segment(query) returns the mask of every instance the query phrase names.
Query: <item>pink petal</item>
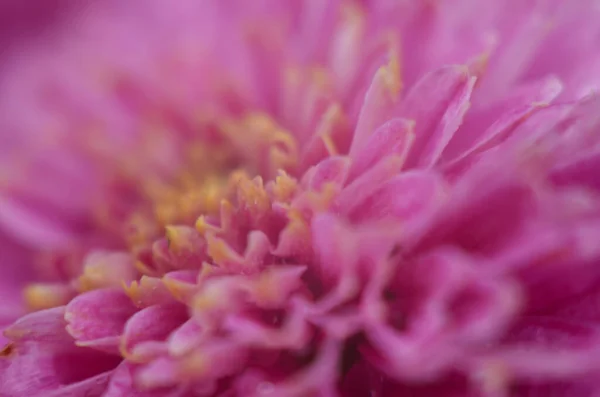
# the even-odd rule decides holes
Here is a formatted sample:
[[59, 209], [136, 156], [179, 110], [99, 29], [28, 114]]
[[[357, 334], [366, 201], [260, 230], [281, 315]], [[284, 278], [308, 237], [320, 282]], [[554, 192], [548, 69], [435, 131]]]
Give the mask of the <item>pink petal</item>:
[[307, 172], [303, 178], [302, 182], [306, 185], [306, 188], [317, 191], [321, 190], [325, 184], [330, 183], [340, 186], [344, 184], [347, 178], [350, 165], [350, 161], [347, 157], [333, 156], [322, 161]]
[[414, 122], [404, 119], [392, 119], [375, 130], [363, 147], [358, 149], [353, 159], [350, 171], [349, 179], [353, 180], [359, 175], [365, 172], [379, 161], [390, 155], [396, 155], [405, 160], [414, 139]]
[[69, 242], [74, 236], [62, 220], [52, 219], [52, 214], [42, 214], [31, 208], [27, 208], [9, 197], [2, 195], [0, 198], [0, 225], [12, 233], [22, 241], [29, 244], [39, 245], [47, 247], [60, 247]]
[[[2, 276], [0, 279], [0, 330], [14, 321], [20, 316], [25, 313], [22, 290], [24, 284], [33, 278], [31, 264], [30, 253], [27, 249], [8, 238], [4, 233], [0, 233], [0, 268], [2, 271]], [[4, 344], [3, 336], [0, 333], [0, 345]]]
[[356, 204], [362, 202], [375, 192], [380, 186], [396, 175], [401, 170], [403, 163], [403, 159], [397, 156], [387, 156], [363, 174], [358, 177], [344, 188], [337, 197], [335, 204], [340, 211], [344, 213], [350, 212]]
[[522, 14], [522, 18], [517, 19], [517, 23], [512, 22], [508, 25], [505, 33], [507, 37], [505, 41], [495, 53], [490, 62], [490, 68], [487, 75], [483, 78], [476, 97], [478, 101], [492, 100], [500, 96], [517, 81], [524, 69], [534, 58], [536, 51], [545, 37], [551, 31], [547, 28], [551, 17], [540, 9], [544, 6], [526, 4], [531, 8]]
[[446, 147], [463, 121], [463, 118], [469, 109], [471, 103], [470, 98], [476, 81], [476, 77], [471, 77], [455, 96], [443, 115], [439, 125], [431, 137], [424, 149], [418, 162], [419, 166], [430, 167], [434, 166], [438, 161]]
[[171, 333], [167, 341], [169, 351], [172, 356], [180, 356], [188, 352], [201, 342], [203, 336], [202, 332], [202, 328], [198, 323], [194, 318], [188, 320]]
[[73, 345], [73, 339], [65, 330], [67, 323], [64, 318], [65, 312], [65, 307], [59, 307], [51, 309], [43, 310], [32, 313], [22, 317], [4, 331], [5, 336], [14, 341], [21, 342], [40, 342], [49, 348], [62, 348]]
[[562, 83], [556, 78], [552, 76], [545, 79], [531, 83], [512, 92], [508, 97], [486, 109], [475, 112], [466, 121], [454, 138], [444, 155], [445, 159], [460, 158], [465, 157], [473, 153], [483, 151], [497, 144], [508, 137], [522, 122], [539, 109], [546, 106], [559, 95], [562, 89]]
[[596, 151], [577, 158], [571, 159], [568, 164], [558, 167], [553, 171], [552, 176], [553, 181], [559, 185], [575, 184], [582, 185], [600, 192], [600, 176], [597, 171], [600, 167], [600, 152]]
[[186, 396], [185, 392], [185, 388], [175, 389], [142, 390], [135, 386], [133, 380], [133, 369], [129, 363], [123, 362], [113, 372], [106, 390], [102, 396], [105, 397], [167, 397], [182, 397]]
[[78, 345], [94, 347], [104, 351], [117, 353], [120, 336], [124, 329], [126, 322], [137, 310], [127, 295], [119, 289], [101, 289], [82, 294], [71, 301], [66, 307], [65, 318], [68, 324], [66, 329], [76, 340]]
[[136, 347], [144, 342], [153, 341], [163, 342], [169, 334], [187, 320], [188, 316], [187, 309], [184, 305], [177, 303], [152, 306], [141, 310], [130, 317], [125, 326], [121, 343], [123, 351], [129, 354], [136, 355]]
[[[535, 158], [527, 158], [531, 163], [518, 166], [510, 160], [510, 156], [494, 156], [490, 155], [459, 180], [447, 202], [429, 219], [433, 222], [417, 233], [425, 238], [419, 244], [443, 244], [444, 239], [452, 239], [454, 243], [473, 251], [479, 250], [492, 251], [498, 248], [513, 232], [526, 217], [533, 204], [535, 184], [531, 181], [533, 172], [527, 173], [528, 167], [534, 168], [538, 166]], [[407, 236], [406, 245], [411, 245], [412, 237]], [[518, 167], [518, 171], [509, 169], [513, 166]]]
[[111, 356], [85, 348], [74, 348], [67, 350], [48, 350], [44, 344], [32, 344], [15, 349], [14, 356], [0, 360], [0, 395], [23, 397], [32, 395], [65, 396], [77, 395], [68, 392], [79, 392], [83, 393], [104, 390], [110, 374], [106, 372], [111, 370], [122, 360], [118, 357]]
[[335, 373], [337, 368], [339, 352], [341, 348], [339, 342], [331, 340], [325, 340], [317, 356], [307, 367], [282, 382], [272, 385], [272, 391], [273, 395], [290, 396], [298, 396], [318, 390], [321, 397], [332, 397], [337, 395], [335, 383]]
[[112, 371], [111, 371], [83, 380], [80, 382], [59, 388], [45, 395], [49, 397], [61, 397], [84, 396], [104, 395], [104, 392], [112, 376]]
[[224, 328], [238, 341], [249, 347], [272, 350], [287, 349], [302, 349], [310, 339], [311, 335], [309, 325], [306, 321], [303, 313], [299, 307], [293, 307], [293, 312], [287, 317], [282, 325], [276, 328], [259, 323], [250, 319], [239, 316], [231, 316], [225, 321]]
[[447, 188], [437, 173], [410, 171], [401, 174], [385, 183], [375, 192], [363, 201], [356, 201], [348, 215], [353, 221], [362, 222], [369, 220], [385, 219], [391, 217], [402, 221], [404, 228], [408, 228], [407, 224], [412, 221], [417, 220], [429, 211], [433, 211], [441, 202]]
[[337, 279], [344, 270], [349, 270], [357, 260], [357, 251], [358, 247], [355, 240], [356, 236], [352, 234], [347, 225], [342, 224], [335, 216], [328, 214], [316, 215], [313, 219], [311, 227], [314, 247], [319, 259], [320, 269], [320, 278], [324, 280]]
[[[431, 72], [425, 76], [414, 86], [400, 105], [398, 115], [415, 121], [415, 139], [406, 163], [406, 167], [414, 167], [418, 165], [427, 163], [424, 156], [430, 151], [429, 163], [446, 144], [461, 120], [465, 104], [469, 100], [470, 91], [474, 82], [467, 68], [463, 66], [448, 66]], [[440, 121], [449, 127], [441, 127], [437, 133]]]
[[392, 60], [389, 64], [378, 69], [374, 76], [370, 86], [366, 93], [364, 101], [361, 108], [349, 153], [353, 157], [368, 141], [370, 136], [390, 117], [394, 106], [398, 98], [398, 93], [400, 85], [397, 67], [397, 60]]

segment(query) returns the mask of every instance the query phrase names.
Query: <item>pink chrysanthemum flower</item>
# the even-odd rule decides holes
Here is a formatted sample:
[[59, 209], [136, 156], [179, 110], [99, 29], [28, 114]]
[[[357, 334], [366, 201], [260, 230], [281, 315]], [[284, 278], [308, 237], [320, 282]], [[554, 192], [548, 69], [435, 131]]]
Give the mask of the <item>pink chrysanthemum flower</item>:
[[349, 1], [152, 0], [88, 5], [35, 39], [18, 38], [2, 66], [0, 108], [2, 178], [0, 188], [0, 237], [2, 276], [0, 321], [7, 341], [0, 358], [0, 396], [178, 396], [369, 397], [414, 396], [598, 396], [600, 392], [600, 344], [598, 302], [600, 295], [600, 96], [600, 12], [596, 1], [523, 0]]

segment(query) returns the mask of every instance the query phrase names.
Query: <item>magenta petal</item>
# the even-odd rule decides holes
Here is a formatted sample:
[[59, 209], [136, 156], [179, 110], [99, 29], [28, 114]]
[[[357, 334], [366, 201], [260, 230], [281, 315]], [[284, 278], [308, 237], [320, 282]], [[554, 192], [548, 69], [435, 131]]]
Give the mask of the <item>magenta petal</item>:
[[167, 341], [169, 352], [174, 356], [180, 356], [190, 351], [199, 344], [203, 337], [202, 328], [194, 318], [188, 320], [171, 333]]
[[123, 333], [122, 345], [125, 352], [136, 355], [136, 347], [150, 341], [157, 341], [162, 342], [170, 333], [188, 319], [187, 307], [179, 303], [173, 303], [171, 304], [156, 305], [141, 310], [130, 317], [125, 326]]
[[[0, 330], [14, 321], [20, 316], [25, 313], [22, 290], [25, 283], [33, 278], [31, 262], [29, 250], [13, 241], [4, 233], [0, 231], [0, 268], [2, 272], [2, 277], [0, 280]], [[2, 336], [0, 333], [0, 344], [2, 344]]]
[[348, 215], [354, 221], [376, 220], [391, 217], [401, 221], [404, 229], [409, 227], [407, 223], [417, 220], [440, 205], [447, 188], [437, 173], [417, 171], [410, 171], [397, 176], [385, 183], [375, 192], [363, 201], [356, 201]]
[[62, 397], [85, 396], [104, 396], [104, 392], [113, 374], [111, 371], [83, 380], [80, 382], [63, 387], [61, 387], [54, 391], [48, 393], [46, 396], [51, 397]]
[[574, 321], [581, 321], [587, 323], [591, 323], [600, 321], [600, 289], [598, 283], [596, 283], [588, 290], [581, 294], [576, 295], [572, 298], [563, 302], [551, 311], [554, 314], [561, 317], [571, 319]]
[[[522, 271], [522, 276], [524, 285], [528, 290], [529, 307], [532, 312], [547, 312], [554, 308], [583, 295], [596, 285], [600, 279], [600, 269], [597, 268], [595, 261], [591, 263], [580, 263], [576, 260], [567, 256], [564, 260], [544, 264], [546, 268], [540, 269], [536, 266], [532, 266]], [[565, 269], [569, 269], [568, 273]]]
[[167, 357], [161, 357], [144, 366], [137, 371], [136, 372], [134, 381], [137, 387], [144, 389], [169, 388], [177, 384], [180, 376], [180, 372], [178, 362], [171, 358]]
[[184, 390], [171, 389], [143, 390], [135, 386], [133, 381], [134, 371], [130, 363], [123, 362], [116, 368], [111, 377], [107, 388], [102, 396], [105, 397], [181, 397], [188, 396]]
[[510, 284], [499, 278], [486, 277], [471, 259], [458, 251], [447, 249], [441, 249], [419, 259], [399, 266], [390, 289], [396, 295], [390, 303], [390, 318], [399, 310], [403, 313], [401, 327], [375, 319], [366, 325], [366, 332], [369, 342], [383, 359], [382, 370], [396, 380], [424, 380], [432, 376], [439, 377], [447, 367], [464, 357], [464, 349], [475, 350], [497, 340], [520, 308], [520, 296]]
[[547, 106], [539, 107], [525, 118], [521, 123], [509, 136], [507, 140], [508, 144], [520, 145], [537, 144], [541, 139], [550, 137], [555, 138], [557, 133], [562, 130], [559, 126], [576, 110], [579, 104], [567, 103], [553, 104]]
[[4, 229], [8, 230], [25, 243], [52, 248], [64, 246], [69, 240], [73, 238], [72, 231], [68, 230], [67, 226], [61, 223], [61, 220], [52, 219], [52, 214], [37, 213], [35, 209], [27, 208], [23, 205], [9, 197], [4, 196], [0, 196], [0, 226]]
[[119, 289], [103, 289], [93, 291], [80, 295], [71, 301], [66, 307], [65, 318], [68, 324], [66, 329], [76, 340], [78, 345], [94, 347], [105, 351], [118, 353], [119, 338], [124, 329], [126, 322], [137, 310], [127, 295]]
[[[440, 151], [446, 145], [461, 119], [474, 82], [467, 68], [463, 66], [450, 66], [435, 70], [422, 78], [411, 90], [401, 104], [397, 115], [415, 121], [415, 139], [406, 163], [406, 167], [414, 167], [420, 164], [430, 163], [438, 156]], [[438, 127], [441, 120], [443, 127]]]
[[[451, 195], [440, 209], [431, 215], [430, 222], [414, 236], [408, 236], [407, 246], [412, 244], [412, 238], [423, 238], [419, 244], [441, 244], [449, 238], [457, 245], [472, 251], [493, 251], [503, 244], [521, 224], [532, 207], [535, 196], [534, 183], [527, 178], [532, 178], [526, 170], [538, 165], [535, 158], [527, 158], [532, 164], [523, 164], [519, 167], [508, 157], [490, 155], [486, 160], [481, 162], [456, 183]], [[519, 170], [508, 168], [513, 166]]]
[[305, 319], [305, 314], [298, 305], [292, 305], [292, 310], [296, 309], [290, 314], [281, 327], [277, 328], [266, 326], [257, 322], [241, 316], [237, 317], [231, 316], [226, 320], [224, 328], [229, 332], [240, 342], [247, 346], [261, 349], [288, 349], [292, 350], [301, 349], [310, 340], [311, 334], [309, 326]]
[[[535, 130], [529, 131], [528, 136], [532, 143], [545, 145], [551, 149], [554, 156], [553, 160], [556, 167], [566, 165], [598, 150], [600, 146], [600, 139], [596, 132], [600, 124], [600, 116], [597, 111], [600, 101], [600, 95], [592, 94], [572, 104], [566, 105], [567, 113], [553, 129], [547, 130]], [[514, 138], [514, 145], [519, 145], [519, 140]], [[530, 142], [525, 141], [520, 144], [529, 143]]]
[[361, 108], [349, 153], [352, 157], [358, 152], [369, 139], [370, 136], [390, 117], [398, 96], [398, 92], [400, 88], [399, 76], [397, 76], [398, 71], [393, 69], [397, 66], [392, 59], [389, 65], [380, 67], [375, 74], [371, 83], [365, 94], [364, 101]]
[[347, 213], [351, 211], [357, 203], [362, 202], [372, 195], [382, 184], [398, 174], [401, 169], [404, 162], [403, 159], [397, 156], [389, 156], [384, 158], [363, 174], [358, 177], [346, 186], [339, 194], [336, 201], [336, 205], [342, 213]]
[[518, 348], [503, 347], [497, 354], [492, 354], [487, 358], [492, 362], [501, 362], [509, 372], [516, 377], [524, 380], [545, 381], [559, 381], [567, 379], [584, 379], [598, 373], [600, 369], [600, 361], [598, 357], [599, 347], [597, 342], [593, 348], [568, 350], [544, 349], [539, 349], [534, 346], [529, 346]]
[[[109, 397], [365, 397], [523, 397], [528, 396], [600, 397], [599, 287], [600, 283], [600, 159], [600, 96], [585, 93], [600, 87], [600, 12], [595, 0], [315, 0], [311, 1], [249, 0], [139, 0], [128, 4], [115, 0], [89, 8], [38, 42], [14, 41], [15, 63], [1, 50], [0, 61], [0, 235], [29, 244], [35, 252], [21, 252], [0, 240], [1, 294], [0, 328], [22, 309], [16, 293], [25, 281], [67, 287], [75, 298], [66, 306], [26, 315], [5, 330], [9, 343], [0, 355], [0, 396], [30, 397], [95, 395]], [[35, 265], [36, 277], [23, 267], [38, 250], [57, 250]], [[93, 255], [101, 249], [118, 249], [118, 256]], [[553, 105], [555, 98], [573, 101]]]
[[575, 159], [571, 159], [569, 163], [554, 170], [552, 174], [553, 181], [559, 185], [566, 185], [573, 184], [582, 185], [600, 192], [600, 176], [598, 173], [598, 169], [600, 169], [600, 152], [596, 151], [585, 155]]
[[588, 379], [579, 379], [572, 381], [553, 381], [529, 382], [513, 387], [514, 395], [518, 397], [545, 397], [550, 396], [557, 397], [571, 397], [575, 396], [588, 397], [594, 397], [597, 395], [596, 391], [598, 388], [598, 382]]
[[51, 348], [56, 347], [60, 348], [73, 345], [73, 339], [65, 330], [67, 323], [64, 318], [65, 310], [65, 306], [56, 308], [38, 311], [22, 317], [4, 331], [5, 335], [10, 339], [19, 343], [24, 342], [41, 342], [46, 346]]
[[310, 394], [317, 389], [321, 396], [331, 397], [336, 395], [335, 386], [335, 373], [338, 362], [338, 355], [341, 349], [339, 342], [332, 340], [325, 340], [323, 345], [319, 350], [319, 354], [308, 367], [282, 382], [274, 385], [272, 389], [273, 395], [286, 396], [296, 396]]
[[337, 218], [330, 214], [317, 215], [313, 220], [311, 225], [312, 231], [313, 243], [321, 265], [319, 270], [323, 273], [319, 276], [324, 280], [328, 280], [339, 277], [342, 272], [350, 270], [357, 261], [357, 247], [355, 237], [348, 228]]
[[107, 371], [111, 370], [122, 360], [118, 357], [111, 356], [86, 348], [79, 348], [74, 346], [69, 349], [50, 350], [43, 344], [36, 343], [23, 346], [17, 346], [12, 356], [0, 358], [0, 395], [20, 397], [31, 396], [51, 396], [55, 394], [61, 396], [81, 395], [66, 393], [70, 391], [83, 393], [103, 390], [108, 379]]
[[[486, 109], [474, 114], [465, 124], [457, 134], [444, 156], [449, 159], [458, 157], [462, 158], [474, 153], [483, 151], [495, 146], [500, 142], [506, 139], [522, 122], [539, 109], [545, 107], [560, 94], [562, 87], [561, 82], [553, 76], [521, 88], [499, 104], [494, 104], [490, 109]], [[490, 126], [490, 120], [494, 120]]]
[[104, 372], [110, 370], [120, 361], [120, 357], [110, 356], [87, 348], [75, 346], [74, 339], [65, 331], [64, 306], [33, 313], [20, 319], [6, 330], [6, 336], [14, 341], [12, 345], [13, 350], [8, 356], [0, 358], [0, 374], [0, 395], [20, 396], [47, 389], [47, 395], [68, 396], [95, 390], [102, 391], [108, 380], [109, 374]]
[[529, 345], [533, 344], [538, 347], [562, 349], [571, 348], [589, 348], [600, 341], [600, 333], [593, 325], [585, 324], [569, 318], [533, 316], [526, 316], [508, 332], [505, 342], [512, 345], [526, 344]]
[[337, 186], [342, 186], [345, 182], [347, 178], [350, 165], [350, 161], [347, 157], [335, 156], [324, 160], [308, 171], [303, 180], [307, 188], [317, 191], [321, 190], [326, 183], [331, 183]]
[[494, 54], [490, 62], [490, 69], [487, 75], [482, 79], [481, 86], [476, 99], [483, 101], [492, 100], [500, 96], [513, 86], [525, 69], [533, 60], [542, 41], [549, 33], [548, 25], [551, 15], [542, 11], [543, 5], [536, 3], [525, 3], [526, 11], [514, 22], [511, 18], [511, 23], [505, 27], [506, 40]]
[[104, 397], [120, 397], [124, 396], [139, 397], [146, 397], [146, 393], [138, 391], [134, 388], [130, 365], [128, 363], [122, 362], [115, 370], [112, 376], [105, 392]]
[[471, 104], [470, 99], [476, 81], [476, 77], [470, 77], [466, 84], [460, 88], [448, 106], [441, 119], [439, 125], [424, 148], [421, 157], [418, 161], [418, 165], [422, 167], [432, 167], [437, 163], [446, 147], [462, 123], [463, 119]]
[[369, 138], [364, 147], [361, 147], [353, 158], [349, 178], [352, 180], [359, 175], [363, 173], [382, 159], [390, 155], [397, 155], [404, 161], [409, 151], [414, 139], [414, 122], [404, 119], [392, 119], [377, 129]]

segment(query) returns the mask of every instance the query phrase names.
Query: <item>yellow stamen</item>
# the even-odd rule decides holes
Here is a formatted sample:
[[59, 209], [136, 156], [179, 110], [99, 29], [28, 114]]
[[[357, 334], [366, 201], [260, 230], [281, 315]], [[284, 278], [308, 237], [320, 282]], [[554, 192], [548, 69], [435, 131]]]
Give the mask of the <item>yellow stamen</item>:
[[207, 251], [208, 255], [212, 258], [215, 264], [223, 266], [231, 262], [235, 263], [239, 263], [243, 262], [243, 258], [237, 253], [223, 240], [214, 236], [214, 235], [209, 234], [206, 236], [207, 242]]
[[24, 298], [28, 308], [35, 311], [47, 309], [64, 305], [70, 300], [73, 295], [73, 291], [68, 286], [60, 284], [48, 284], [41, 283], [37, 284], [29, 284], [24, 290]]
[[257, 177], [251, 180], [247, 178], [243, 178], [239, 181], [238, 188], [238, 200], [246, 205], [251, 210], [259, 213], [263, 213], [269, 210], [271, 206], [270, 200], [266, 191], [263, 186], [263, 182], [261, 177]]
[[334, 184], [329, 182], [324, 184], [319, 192], [314, 191], [308, 192], [308, 198], [310, 201], [313, 210], [318, 212], [328, 210], [340, 189]]
[[317, 128], [317, 134], [323, 142], [327, 150], [330, 155], [337, 155], [339, 151], [336, 146], [333, 137], [336, 131], [344, 129], [347, 124], [347, 119], [340, 104], [338, 103], [332, 103], [323, 115]]
[[218, 227], [210, 224], [206, 221], [206, 217], [204, 215], [200, 215], [202, 216], [198, 217], [195, 223], [195, 228], [200, 234], [204, 236], [207, 232], [216, 233], [220, 232], [222, 230]]
[[166, 226], [166, 236], [170, 249], [174, 251], [181, 251], [187, 249], [192, 249], [192, 243], [189, 237], [186, 233], [181, 227], [177, 226]]
[[201, 266], [201, 269], [199, 273], [197, 278], [198, 284], [199, 284], [204, 280], [210, 276], [215, 273], [216, 267], [217, 266], [212, 265], [207, 262], [203, 262]]
[[174, 279], [170, 277], [163, 277], [162, 280], [163, 283], [167, 289], [175, 299], [181, 301], [185, 301], [191, 292], [193, 287], [186, 283]]
[[281, 170], [280, 169], [279, 174], [275, 179], [275, 182], [273, 186], [273, 193], [276, 200], [284, 202], [291, 200], [297, 188], [297, 181], [293, 178], [288, 175], [285, 171]]

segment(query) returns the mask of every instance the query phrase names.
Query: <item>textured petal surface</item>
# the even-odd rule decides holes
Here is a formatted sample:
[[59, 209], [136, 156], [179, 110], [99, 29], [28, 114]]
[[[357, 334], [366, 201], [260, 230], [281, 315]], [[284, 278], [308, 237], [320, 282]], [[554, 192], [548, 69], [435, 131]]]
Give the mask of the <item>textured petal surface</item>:
[[341, 397], [516, 397], [535, 396], [596, 397], [600, 391], [599, 287], [600, 283], [600, 134], [600, 11], [596, 1], [524, 0], [341, 0], [309, 1], [183, 0], [171, 3], [153, 0], [30, 3], [27, 7], [10, 0], [0, 4], [0, 321], [5, 348], [0, 352], [0, 396]]

